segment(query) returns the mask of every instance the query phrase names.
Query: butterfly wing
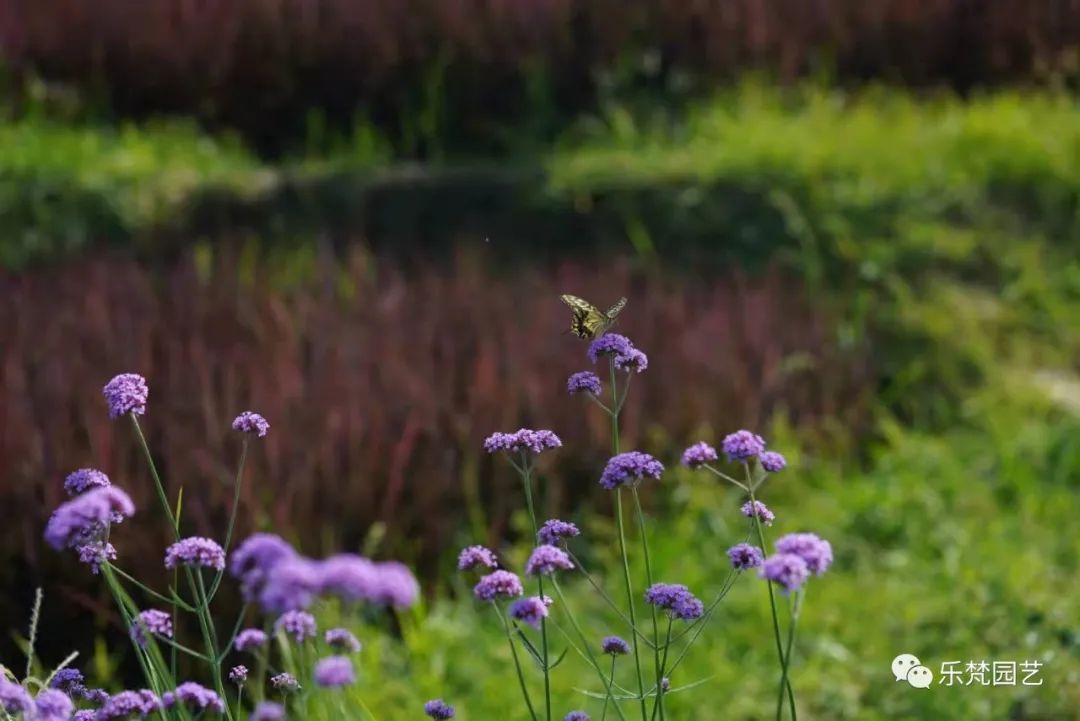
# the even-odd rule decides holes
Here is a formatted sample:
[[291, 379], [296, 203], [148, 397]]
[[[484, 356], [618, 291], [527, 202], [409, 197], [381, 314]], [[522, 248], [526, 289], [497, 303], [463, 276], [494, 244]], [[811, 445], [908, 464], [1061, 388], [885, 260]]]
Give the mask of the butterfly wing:
[[622, 297], [607, 311], [605, 315], [608, 321], [613, 321], [619, 313], [620, 313], [627, 303], [627, 297]]
[[581, 338], [588, 339], [593, 338], [605, 328], [609, 323], [607, 316], [592, 304], [576, 296], [565, 294], [560, 299], [570, 307], [572, 315], [570, 331]]

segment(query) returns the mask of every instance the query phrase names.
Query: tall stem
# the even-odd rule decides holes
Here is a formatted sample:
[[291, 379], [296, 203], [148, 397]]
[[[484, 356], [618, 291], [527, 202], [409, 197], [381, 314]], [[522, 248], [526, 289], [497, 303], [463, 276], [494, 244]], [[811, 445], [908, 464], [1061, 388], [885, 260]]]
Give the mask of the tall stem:
[[[541, 618], [540, 628], [541, 632], [541, 646], [545, 699], [545, 717], [547, 721], [551, 721], [551, 714], [552, 710], [550, 684], [549, 649], [546, 618]], [[528, 510], [533, 530], [533, 544], [538, 543], [538, 524], [534, 505], [531, 480], [532, 465], [523, 451], [521, 469]], [[538, 588], [540, 599], [543, 604], [545, 598], [542, 574], [537, 574]]]
[[[651, 587], [653, 583], [649, 550], [645, 520], [637, 488], [633, 487], [632, 492], [641, 539], [646, 575], [646, 587]], [[650, 604], [653, 635], [654, 663], [655, 679], [658, 689], [660, 684], [662, 675], [657, 614], [657, 608]], [[654, 706], [654, 716], [656, 711], [656, 705], [659, 705], [659, 713], [661, 721], [665, 720], [665, 713], [662, 693], [658, 693]]]
[[[778, 692], [776, 714], [777, 721], [781, 718], [783, 706], [784, 692], [785, 687], [790, 691], [790, 680], [788, 676], [796, 634], [796, 629], [804, 595], [804, 590], [797, 591], [790, 608], [790, 622], [787, 641], [782, 668], [781, 682]], [[794, 719], [794, 708], [792, 714]]]
[[135, 414], [131, 412], [130, 416], [138, 440], [148, 463], [157, 494], [161, 505], [168, 519], [176, 541], [180, 541], [179, 521], [173, 512], [165, 491], [163, 482], [157, 470], [148, 444]]
[[497, 604], [493, 600], [492, 605], [496, 613], [503, 625], [512, 654], [513, 659], [521, 690], [532, 721], [537, 721], [537, 716], [531, 701], [525, 681], [520, 662], [509, 624], [506, 620], [502, 611]]
[[601, 721], [605, 721], [607, 712], [608, 705], [612, 695], [612, 685], [614, 681], [615, 669], [617, 656], [612, 653], [611, 667], [609, 677], [606, 686], [606, 693], [602, 709]]
[[[243, 442], [234, 485], [234, 494], [223, 550], [228, 554], [235, 526], [242, 484], [243, 474], [246, 462], [249, 442], [246, 435]], [[224, 573], [224, 568], [215, 575], [209, 594], [210, 601], [215, 597], [218, 590]]]

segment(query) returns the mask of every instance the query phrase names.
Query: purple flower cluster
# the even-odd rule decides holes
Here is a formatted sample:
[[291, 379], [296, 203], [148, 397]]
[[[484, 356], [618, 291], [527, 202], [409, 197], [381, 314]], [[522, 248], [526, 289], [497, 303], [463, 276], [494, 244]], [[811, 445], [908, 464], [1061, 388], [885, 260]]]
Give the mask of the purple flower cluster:
[[115, 548], [111, 543], [101, 541], [81, 546], [76, 549], [79, 556], [80, 562], [90, 567], [92, 574], [97, 575], [100, 571], [102, 565], [117, 558], [117, 553]]
[[135, 508], [129, 496], [122, 490], [114, 486], [109, 486], [90, 490], [60, 505], [51, 516], [46, 527], [45, 539], [54, 549], [76, 548], [101, 542], [109, 526], [133, 515]]
[[761, 567], [760, 574], [762, 578], [779, 584], [789, 591], [797, 590], [809, 578], [809, 570], [805, 561], [798, 555], [780, 553], [767, 558]]
[[454, 708], [441, 699], [435, 699], [429, 701], [424, 704], [424, 713], [432, 719], [443, 720], [454, 718], [455, 714]]
[[613, 490], [621, 486], [630, 485], [635, 485], [646, 478], [659, 479], [664, 469], [663, 465], [649, 454], [636, 451], [631, 451], [616, 455], [609, 460], [600, 478], [600, 485], [608, 490]]
[[325, 642], [330, 646], [339, 650], [357, 654], [361, 649], [361, 643], [349, 630], [342, 628], [334, 628], [326, 631], [324, 635]]
[[74, 712], [76, 713], [71, 717], [71, 721], [96, 721], [97, 717], [97, 711], [88, 709], [85, 709]]
[[65, 491], [72, 497], [80, 495], [91, 489], [108, 487], [112, 484], [106, 474], [98, 470], [90, 468], [82, 468], [71, 473], [65, 478], [64, 485]]
[[586, 712], [579, 710], [575, 710], [570, 712], [564, 717], [564, 721], [590, 721], [590, 718]]
[[21, 713], [30, 714], [34, 712], [33, 700], [24, 687], [19, 684], [13, 683], [0, 672], [0, 707], [9, 714], [15, 715]]
[[249, 673], [249, 671], [247, 667], [243, 665], [236, 665], [229, 672], [228, 677], [231, 682], [237, 685], [243, 685], [247, 680]]
[[520, 452], [530, 452], [534, 454], [539, 454], [546, 450], [561, 447], [562, 443], [558, 436], [549, 430], [534, 430], [522, 428], [515, 432], [509, 433], [495, 432], [484, 441], [483, 447], [485, 451], [492, 454], [502, 451], [515, 453]]
[[730, 461], [746, 461], [758, 455], [764, 451], [766, 446], [764, 439], [758, 435], [746, 430], [740, 430], [726, 436], [722, 443], [722, 449]]
[[498, 565], [495, 553], [483, 546], [477, 545], [473, 545], [465, 548], [460, 552], [457, 567], [459, 571], [465, 571], [474, 569], [480, 567], [489, 568], [494, 568]]
[[275, 689], [283, 691], [294, 691], [300, 688], [300, 684], [292, 674], [285, 672], [270, 677], [270, 683]]
[[233, 420], [232, 425], [233, 429], [244, 433], [253, 434], [261, 438], [266, 436], [270, 426], [264, 417], [257, 413], [250, 411], [245, 411], [239, 415]]
[[640, 373], [646, 370], [648, 366], [648, 358], [645, 353], [633, 347], [628, 353], [616, 355], [613, 360], [615, 368], [627, 372], [633, 372]]
[[767, 472], [774, 473], [778, 472], [784, 469], [787, 463], [785, 457], [780, 453], [773, 451], [766, 451], [758, 455], [760, 464]]
[[256, 648], [264, 646], [268, 640], [266, 633], [259, 629], [249, 628], [240, 632], [235, 639], [234, 646], [237, 651], [244, 652]]
[[251, 715], [249, 721], [285, 721], [285, 710], [282, 705], [272, 702], [261, 702], [256, 706]]
[[145, 689], [137, 691], [122, 691], [107, 698], [95, 716], [95, 721], [109, 721], [123, 719], [127, 719], [133, 715], [141, 718], [149, 715], [162, 708], [162, 701], [150, 690]]
[[757, 518], [764, 526], [770, 526], [775, 519], [775, 515], [771, 512], [765, 504], [757, 500], [752, 501], [748, 501], [741, 506], [740, 510], [743, 515], [749, 518]]
[[597, 375], [590, 371], [583, 371], [572, 374], [567, 381], [567, 390], [570, 395], [585, 393], [593, 395], [600, 395], [602, 391], [601, 381]]
[[165, 559], [165, 568], [173, 569], [180, 565], [199, 566], [221, 571], [225, 569], [225, 552], [219, 544], [211, 539], [203, 537], [188, 537], [170, 545], [166, 552]]
[[220, 696], [213, 691], [193, 682], [186, 682], [181, 684], [173, 691], [164, 693], [161, 699], [163, 707], [169, 710], [180, 705], [195, 712], [208, 711], [221, 713], [225, 710], [224, 703]]
[[631, 649], [627, 641], [617, 636], [607, 636], [602, 641], [601, 646], [602, 652], [613, 656], [618, 655], [624, 655], [629, 653]]
[[39, 692], [34, 703], [34, 714], [30, 717], [35, 721], [69, 721], [74, 711], [74, 703], [67, 695], [60, 691], [48, 689]]
[[657, 583], [646, 589], [645, 598], [648, 603], [669, 612], [672, 618], [689, 621], [699, 618], [704, 614], [704, 605], [684, 585], [674, 584]]
[[727, 553], [733, 568], [739, 570], [744, 570], [757, 567], [762, 565], [764, 558], [763, 554], [760, 548], [744, 543], [740, 543], [730, 548]]
[[559, 547], [551, 545], [540, 545], [535, 548], [526, 563], [525, 568], [526, 575], [534, 576], [551, 574], [558, 570], [572, 570], [574, 566], [567, 553]]
[[172, 638], [173, 634], [173, 622], [171, 616], [166, 612], [154, 609], [149, 609], [140, 612], [135, 618], [130, 630], [131, 637], [140, 647], [145, 648], [148, 642], [146, 632], [163, 637]]
[[572, 522], [567, 522], [557, 519], [550, 519], [543, 524], [539, 530], [537, 536], [540, 543], [550, 545], [557, 545], [563, 539], [579, 536], [580, 532], [579, 528]]
[[517, 599], [509, 608], [509, 615], [516, 620], [530, 625], [538, 629], [542, 622], [549, 614], [550, 598], [532, 597]]
[[481, 601], [492, 601], [498, 598], [509, 598], [521, 596], [524, 591], [519, 577], [510, 571], [498, 570], [481, 578], [474, 588], [474, 595]]
[[687, 467], [693, 469], [697, 469], [708, 463], [716, 461], [718, 457], [717, 451], [710, 445], [704, 442], [698, 442], [685, 450], [682, 456], [682, 464]]
[[587, 354], [591, 362], [597, 363], [600, 357], [610, 355], [617, 357], [623, 355], [629, 354], [634, 348], [632, 342], [625, 336], [615, 333], [608, 333], [592, 341], [587, 351]]
[[326, 688], [338, 688], [354, 684], [356, 677], [352, 662], [349, 658], [342, 656], [330, 656], [317, 661], [313, 674], [316, 685]]
[[831, 544], [827, 541], [812, 533], [792, 533], [779, 538], [776, 542], [776, 549], [779, 554], [790, 554], [800, 557], [805, 563], [809, 572], [820, 576], [831, 566], [833, 559]]
[[281, 560], [298, 556], [293, 548], [279, 536], [266, 533], [256, 533], [249, 537], [232, 552], [229, 565], [231, 574], [241, 580], [244, 598], [248, 601], [257, 601], [268, 579], [269, 573]]
[[298, 644], [307, 639], [315, 637], [317, 629], [315, 618], [310, 614], [304, 611], [288, 611], [278, 618], [275, 624], [275, 631], [282, 631], [293, 638]]
[[103, 393], [108, 405], [110, 416], [116, 418], [129, 414], [141, 415], [145, 413], [149, 391], [145, 378], [137, 374], [128, 373], [115, 376], [103, 387]]
[[80, 697], [86, 692], [84, 675], [77, 669], [71, 668], [64, 668], [55, 672], [49, 683], [49, 687], [53, 689], [58, 690], [72, 697]]

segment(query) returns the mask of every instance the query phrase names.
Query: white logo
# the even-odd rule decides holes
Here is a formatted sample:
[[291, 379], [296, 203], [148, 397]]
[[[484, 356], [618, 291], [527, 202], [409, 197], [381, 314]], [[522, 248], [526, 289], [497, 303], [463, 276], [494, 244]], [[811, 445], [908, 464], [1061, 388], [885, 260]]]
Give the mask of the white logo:
[[933, 681], [933, 674], [928, 667], [923, 666], [917, 657], [911, 654], [900, 654], [893, 659], [891, 666], [896, 681], [906, 681], [914, 688], [929, 688]]

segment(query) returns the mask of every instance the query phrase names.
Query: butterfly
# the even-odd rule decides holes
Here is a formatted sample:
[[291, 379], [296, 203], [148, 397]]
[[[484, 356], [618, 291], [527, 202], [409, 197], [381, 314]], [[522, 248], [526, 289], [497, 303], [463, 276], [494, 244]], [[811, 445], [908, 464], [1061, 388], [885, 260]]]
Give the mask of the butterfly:
[[572, 313], [570, 331], [579, 337], [585, 339], [592, 339], [603, 334], [614, 324], [616, 317], [627, 303], [627, 298], [623, 297], [605, 313], [590, 303], [574, 295], [564, 294], [560, 299], [570, 307]]

